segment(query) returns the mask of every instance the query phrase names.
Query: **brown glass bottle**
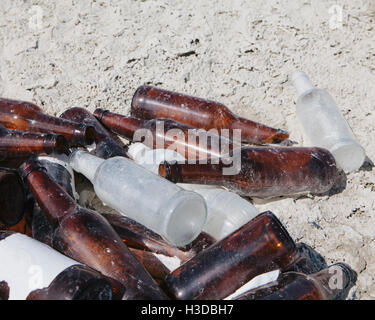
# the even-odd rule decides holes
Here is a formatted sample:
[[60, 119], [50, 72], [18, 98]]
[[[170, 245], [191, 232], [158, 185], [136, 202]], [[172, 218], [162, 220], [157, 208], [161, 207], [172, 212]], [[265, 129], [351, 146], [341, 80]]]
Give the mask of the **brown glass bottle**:
[[13, 226], [20, 222], [24, 215], [26, 206], [26, 194], [23, 185], [22, 181], [17, 172], [17, 171], [9, 169], [4, 168], [0, 168], [0, 228]]
[[343, 293], [355, 283], [356, 279], [356, 273], [347, 265], [343, 263], [338, 263], [316, 273], [308, 275], [302, 273], [292, 272], [282, 273], [277, 280], [270, 283], [241, 294], [236, 300], [335, 300], [343, 298]]
[[[7, 247], [2, 263], [7, 265], [0, 276], [0, 280], [7, 280], [2, 282], [2, 287], [9, 299], [9, 292], [13, 295], [13, 299], [18, 299], [22, 296], [28, 300], [112, 300], [112, 288], [110, 284], [100, 273], [63, 256], [48, 247], [41, 245], [36, 241], [13, 232], [5, 231], [0, 231], [0, 242], [7, 240], [7, 243], [1, 243], [0, 251]], [[36, 266], [31, 262], [42, 261], [42, 265], [37, 266], [44, 277], [49, 278], [54, 277], [50, 284], [46, 287], [39, 289], [28, 289], [30, 286], [31, 277], [20, 274], [18, 279], [14, 279], [14, 272], [8, 272], [15, 267], [17, 271], [18, 266], [13, 266], [16, 263], [26, 267], [20, 267], [19, 271], [33, 273], [31, 268]], [[19, 250], [17, 245], [21, 244], [20, 250], [35, 249], [30, 255], [26, 252], [26, 257], [20, 256], [8, 256], [9, 252], [13, 255], [17, 253], [12, 250]], [[57, 265], [54, 270], [48, 270], [48, 266], [44, 264], [46, 257], [50, 257]], [[10, 283], [16, 283], [13, 288]], [[48, 280], [39, 279], [43, 282]], [[57, 262], [53, 259], [59, 258]], [[58, 269], [63, 270], [58, 273]], [[17, 292], [17, 290], [22, 290], [22, 292]], [[45, 257], [39, 257], [40, 254]], [[23, 288], [19, 286], [24, 284]]]
[[[53, 158], [43, 157], [39, 157], [37, 160], [39, 164], [43, 166], [50, 177], [60, 186], [74, 199], [74, 177], [72, 176], [72, 172], [70, 172], [61, 164], [53, 160]], [[52, 225], [48, 220], [43, 212], [37, 203], [35, 202], [33, 209], [32, 228], [32, 236], [33, 238], [50, 246], [52, 246], [52, 242], [54, 229]]]
[[57, 183], [53, 181], [41, 166], [35, 160], [29, 160], [20, 167], [20, 173], [28, 185], [40, 207], [53, 227], [54, 231], [52, 242], [53, 247], [64, 254], [99, 271], [104, 275], [120, 282], [126, 289], [124, 299], [165, 299], [166, 297], [148, 273], [129, 250], [104, 217], [93, 211], [80, 207]]
[[214, 129], [220, 130], [225, 129], [233, 130], [234, 129], [241, 129], [241, 142], [248, 143], [262, 144], [269, 143], [279, 143], [289, 138], [288, 133], [280, 129], [275, 129], [267, 126], [238, 116], [232, 113], [227, 107], [220, 103], [165, 90], [149, 86], [140, 86], [134, 94], [131, 106], [131, 115], [137, 118], [145, 119], [168, 118], [193, 127], [207, 130]]
[[174, 121], [169, 119], [156, 119], [146, 120], [129, 117], [107, 111], [109, 110], [96, 109], [94, 115], [107, 127], [114, 132], [132, 141], [139, 141], [140, 137], [145, 137], [142, 142], [150, 148], [154, 149], [167, 148], [175, 151], [179, 153], [187, 159], [203, 159], [223, 156], [230, 153], [235, 148], [241, 147], [240, 143], [236, 143], [217, 134], [212, 134], [204, 130], [200, 130]]
[[51, 134], [33, 133], [11, 130], [7, 129], [0, 125], [0, 161], [11, 160], [17, 158], [27, 159], [30, 155], [45, 154], [49, 154], [53, 152], [61, 153], [66, 152], [67, 148], [66, 139], [61, 135]]
[[205, 164], [171, 163], [165, 162], [159, 166], [159, 175], [173, 182], [206, 184], [211, 185], [221, 185], [243, 196], [266, 197], [271, 197], [310, 192], [316, 194], [324, 193], [331, 189], [336, 181], [338, 174], [334, 158], [328, 150], [320, 148], [269, 147], [243, 147], [240, 152], [229, 159], [222, 158], [218, 164], [209, 161]]
[[18, 109], [16, 113], [12, 113], [0, 112], [0, 123], [7, 128], [16, 130], [32, 132], [51, 133], [60, 134], [64, 136], [71, 146], [81, 145], [85, 146], [93, 143], [95, 138], [95, 131], [93, 127], [81, 123], [77, 123], [67, 120], [62, 119], [39, 112], [30, 113], [30, 111], [22, 112]]
[[41, 108], [34, 104], [30, 102], [26, 102], [17, 100], [13, 100], [4, 98], [0, 98], [0, 112], [10, 113], [22, 115], [33, 115], [36, 113], [41, 113], [43, 112]]
[[76, 122], [85, 124], [94, 128], [96, 132], [96, 139], [95, 137], [96, 146], [93, 154], [101, 158], [107, 159], [113, 157], [117, 156], [121, 156], [126, 157], [126, 152], [124, 148], [124, 144], [120, 140], [119, 138], [111, 133], [105, 128], [100, 123], [89, 111], [83, 108], [77, 107], [72, 107], [60, 115], [60, 118]]
[[264, 212], [225, 238], [201, 252], [167, 276], [160, 285], [171, 298], [184, 300], [189, 299], [205, 300], [210, 299], [215, 300], [225, 298], [257, 275], [276, 269], [284, 270], [298, 260], [296, 245], [275, 215], [270, 212]]
[[185, 262], [204, 249], [215, 243], [214, 239], [203, 231], [192, 243], [185, 247], [179, 248], [169, 244], [160, 236], [149, 229], [131, 219], [128, 218], [122, 215], [116, 214], [104, 213], [102, 214], [115, 230], [125, 244], [130, 248], [148, 251], [154, 253], [161, 254], [170, 257], [176, 257], [180, 259], [183, 264]]
[[[25, 196], [23, 204], [24, 209], [22, 218], [16, 224], [9, 226], [0, 223], [0, 230], [5, 230], [9, 231], [23, 234], [32, 237], [32, 228], [33, 214], [33, 210], [34, 204], [35, 202], [26, 185], [22, 183], [23, 189], [24, 187]], [[20, 205], [20, 203], [15, 203], [12, 205], [17, 206], [15, 205]], [[13, 171], [17, 172], [16, 170]]]
[[9, 289], [8, 285], [5, 281], [1, 281], [3, 282], [0, 282], [0, 301], [3, 300], [8, 300], [9, 298]]
[[[31, 236], [35, 239], [49, 246], [53, 247], [54, 226], [47, 220], [46, 216], [37, 203], [34, 200], [32, 211], [31, 223], [25, 224], [26, 231], [21, 230], [23, 229], [14, 230]], [[50, 177], [60, 186], [73, 198], [75, 197], [74, 181], [73, 172], [70, 172], [63, 164], [64, 159], [59, 159], [63, 162], [55, 161], [58, 160], [51, 157], [38, 157], [37, 160], [39, 164], [43, 166]], [[113, 300], [120, 300], [124, 293], [124, 287], [114, 279], [103, 276], [109, 281], [113, 289]]]

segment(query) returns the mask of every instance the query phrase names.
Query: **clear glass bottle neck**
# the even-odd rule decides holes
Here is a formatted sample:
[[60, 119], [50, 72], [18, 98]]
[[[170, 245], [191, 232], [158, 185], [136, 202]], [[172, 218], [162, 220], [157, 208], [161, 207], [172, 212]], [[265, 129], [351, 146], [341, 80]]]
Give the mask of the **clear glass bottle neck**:
[[105, 160], [95, 156], [85, 151], [80, 150], [76, 150], [70, 155], [69, 162], [72, 168], [76, 171], [82, 174], [92, 182], [94, 181], [95, 175], [96, 172], [98, 168]]

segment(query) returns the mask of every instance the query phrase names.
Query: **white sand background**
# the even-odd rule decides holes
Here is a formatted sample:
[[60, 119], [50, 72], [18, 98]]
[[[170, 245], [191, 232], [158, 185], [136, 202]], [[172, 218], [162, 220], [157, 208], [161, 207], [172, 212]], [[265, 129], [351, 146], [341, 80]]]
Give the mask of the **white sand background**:
[[[297, 67], [307, 72], [316, 86], [328, 90], [337, 102], [370, 159], [375, 160], [375, 29], [375, 6], [367, 0], [359, 1], [288, 0], [211, 1], [172, 0], [122, 1], [66, 0], [42, 1], [0, 0], [0, 96], [35, 102], [51, 114], [58, 115], [66, 108], [75, 105], [93, 110], [100, 107], [125, 114], [129, 114], [130, 102], [134, 90], [141, 84], [147, 84], [220, 101], [242, 116], [290, 131], [292, 139], [303, 145], [304, 140], [295, 115], [296, 94], [290, 83], [290, 75]], [[346, 187], [342, 192], [329, 196], [282, 199], [257, 206], [261, 210], [271, 210], [280, 218], [296, 241], [303, 241], [322, 254], [328, 264], [342, 261], [347, 263], [358, 272], [357, 286], [351, 291], [349, 299], [375, 299], [375, 219], [374, 214], [375, 178], [371, 164], [367, 164], [359, 171], [347, 175]]]

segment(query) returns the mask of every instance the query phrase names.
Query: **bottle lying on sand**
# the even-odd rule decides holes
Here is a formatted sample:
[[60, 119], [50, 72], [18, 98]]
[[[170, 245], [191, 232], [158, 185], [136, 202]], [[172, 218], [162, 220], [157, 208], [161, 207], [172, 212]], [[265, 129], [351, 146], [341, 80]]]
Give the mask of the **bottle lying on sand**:
[[[219, 187], [204, 188], [200, 185], [181, 183], [183, 184], [177, 184], [186, 190], [190, 190], [199, 194], [205, 199], [207, 207], [207, 221], [203, 229], [206, 232], [217, 240], [220, 240], [234, 231], [258, 215], [257, 209], [249, 202], [234, 193]], [[128, 151], [129, 156], [138, 164], [158, 175], [159, 164], [165, 161], [186, 161], [181, 155], [169, 149], [151, 149], [141, 143], [134, 143], [129, 146]]]
[[104, 217], [93, 211], [78, 206], [74, 199], [47, 174], [42, 166], [34, 160], [28, 160], [19, 169], [22, 177], [28, 185], [38, 204], [54, 229], [52, 243], [53, 247], [64, 254], [99, 271], [105, 276], [117, 280], [126, 288], [124, 299], [165, 299], [166, 297], [151, 277], [130, 251]]
[[298, 260], [296, 245], [278, 219], [270, 211], [261, 214], [230, 235], [206, 249], [202, 251], [168, 275], [160, 285], [172, 299], [196, 299], [201, 300], [214, 299], [223, 299], [235, 291], [256, 276], [277, 269], [284, 270], [293, 264]]
[[175, 183], [192, 183], [214, 185], [220, 185], [243, 196], [251, 196], [263, 198], [306, 193], [322, 194], [330, 190], [337, 180], [337, 170], [333, 156], [328, 150], [320, 148], [271, 147], [243, 147], [238, 155], [236, 152], [232, 158], [210, 159], [207, 164], [171, 163], [165, 162], [159, 166], [159, 175]]
[[96, 144], [95, 149], [91, 152], [95, 155], [101, 158], [106, 159], [117, 156], [121, 156], [126, 157], [125, 147], [118, 137], [111, 133], [105, 128], [102, 125], [89, 111], [83, 108], [77, 107], [72, 107], [61, 114], [60, 118], [73, 121], [78, 123], [82, 123], [86, 125], [94, 128], [96, 132], [95, 143]]
[[177, 246], [183, 246], [191, 242], [199, 235], [206, 221], [207, 209], [203, 198], [194, 192], [186, 191], [172, 183], [146, 170], [129, 159], [122, 157], [116, 157], [105, 160], [99, 158], [81, 150], [75, 150], [70, 157], [70, 164], [74, 170], [81, 173], [91, 181], [98, 197], [107, 205], [142, 224], [160, 235], [170, 243]]
[[231, 153], [234, 148], [240, 148], [241, 144], [233, 141], [214, 133], [194, 128], [174, 121], [169, 119], [156, 119], [146, 120], [129, 117], [114, 113], [107, 110], [98, 109], [93, 113], [105, 126], [115, 133], [131, 141], [138, 142], [142, 142], [151, 149], [168, 149], [173, 150], [179, 153], [187, 159], [193, 160], [210, 158], [223, 156]]
[[4, 168], [0, 168], [0, 229], [11, 227], [15, 225], [20, 222], [23, 217], [25, 213], [26, 205], [26, 192], [21, 179], [17, 171], [9, 169]]
[[61, 153], [66, 152], [67, 148], [67, 140], [61, 135], [52, 134], [32, 133], [13, 130], [9, 130], [0, 125], [0, 160], [6, 160], [21, 159], [26, 159], [32, 155], [45, 154], [51, 154], [52, 152]]
[[344, 298], [343, 295], [355, 282], [357, 277], [355, 272], [347, 265], [343, 263], [337, 263], [314, 274], [306, 275], [302, 273], [292, 272], [288, 272], [280, 274], [279, 278], [275, 281], [244, 293], [235, 299], [237, 300], [335, 300]]
[[109, 282], [98, 272], [78, 262], [63, 255], [46, 245], [24, 235], [7, 231], [0, 231], [0, 256], [2, 260], [0, 267], [0, 280], [2, 288], [7, 288], [8, 291], [6, 299], [12, 300], [112, 300], [112, 288]]
[[283, 130], [275, 129], [259, 123], [238, 116], [232, 113], [227, 107], [220, 103], [169, 91], [149, 86], [140, 86], [136, 91], [133, 97], [131, 107], [131, 116], [142, 119], [153, 119], [162, 118], [171, 119], [186, 125], [207, 130], [214, 129], [219, 130], [219, 135], [223, 134], [222, 129], [229, 129], [230, 133], [229, 138], [232, 139], [233, 130], [237, 129], [241, 130], [241, 140], [243, 143], [262, 144], [269, 143], [276, 144], [288, 139], [289, 134]]
[[66, 138], [70, 145], [89, 145], [93, 143], [95, 138], [95, 131], [93, 127], [86, 125], [82, 123], [78, 123], [48, 115], [42, 112], [40, 108], [35, 105], [30, 103], [0, 98], [0, 123], [9, 129], [33, 132], [51, 133], [60, 134]]
[[328, 149], [333, 155], [338, 166], [346, 172], [354, 171], [360, 168], [365, 159], [365, 152], [356, 139], [350, 127], [331, 96], [327, 91], [315, 88], [306, 74], [300, 70], [293, 73], [292, 80], [293, 84], [297, 91], [298, 98], [296, 108], [297, 116], [311, 145]]

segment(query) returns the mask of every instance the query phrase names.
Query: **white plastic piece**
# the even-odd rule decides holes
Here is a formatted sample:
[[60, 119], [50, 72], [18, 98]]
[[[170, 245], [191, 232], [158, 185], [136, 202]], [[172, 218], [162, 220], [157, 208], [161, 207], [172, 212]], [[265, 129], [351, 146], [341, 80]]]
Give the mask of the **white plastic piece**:
[[197, 193], [185, 190], [169, 181], [144, 169], [133, 161], [123, 157], [115, 157], [105, 160], [99, 158], [81, 150], [77, 150], [71, 154], [70, 163], [74, 170], [83, 174], [91, 181], [98, 197], [107, 205], [140, 223], [159, 234], [167, 241], [176, 246], [183, 246], [191, 242], [199, 235], [206, 221], [207, 211], [204, 199]]
[[[203, 230], [216, 239], [220, 240], [236, 230], [255, 217], [259, 214], [257, 209], [248, 201], [242, 198], [238, 195], [217, 186], [211, 186], [192, 184], [177, 184], [185, 189], [193, 191], [199, 194], [205, 199], [207, 206], [207, 221]], [[135, 143], [130, 146], [128, 152], [129, 156], [133, 158], [136, 163], [143, 166], [147, 169], [151, 168], [155, 173], [160, 163], [164, 161], [186, 161], [181, 155], [171, 150], [157, 149], [152, 150], [141, 143]]]
[[9, 300], [25, 300], [30, 293], [35, 290], [44, 288], [49, 286], [54, 279], [64, 270], [74, 265], [81, 265], [80, 263], [65, 256], [48, 246], [22, 234], [15, 233], [0, 241], [0, 255], [1, 259], [0, 268], [0, 282], [3, 281], [7, 282], [9, 289]]
[[238, 289], [233, 293], [224, 299], [225, 300], [232, 300], [234, 299], [243, 293], [254, 289], [272, 282], [277, 280], [280, 274], [280, 270], [275, 270], [257, 276]]
[[153, 255], [159, 259], [169, 270], [171, 272], [172, 272], [179, 267], [180, 267], [181, 263], [181, 260], [177, 257], [172, 257], [166, 256], [162, 254], [153, 253]]
[[329, 93], [323, 90], [314, 88], [306, 73], [302, 71], [295, 71], [292, 76], [292, 82], [297, 91], [298, 97], [296, 108], [297, 117], [302, 125], [305, 134], [312, 146], [320, 147], [328, 149], [333, 155], [338, 166], [342, 168], [345, 172], [351, 172], [359, 169], [365, 160], [365, 152], [356, 139], [350, 127], [333, 100]]

